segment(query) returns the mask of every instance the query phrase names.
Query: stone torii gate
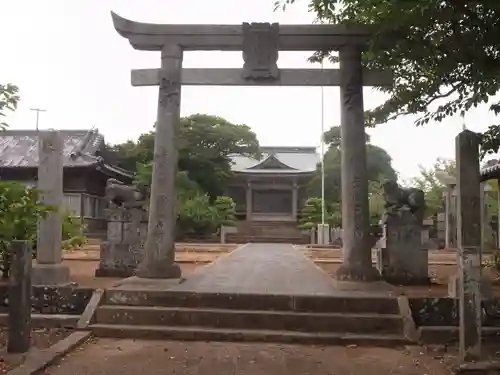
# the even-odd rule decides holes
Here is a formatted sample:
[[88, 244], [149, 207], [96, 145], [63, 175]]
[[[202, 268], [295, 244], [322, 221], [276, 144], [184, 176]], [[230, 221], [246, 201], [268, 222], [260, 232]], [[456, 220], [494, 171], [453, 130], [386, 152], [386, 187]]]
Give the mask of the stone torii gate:
[[[368, 187], [367, 177], [363, 97], [363, 86], [387, 86], [392, 84], [392, 75], [388, 72], [362, 71], [361, 54], [363, 47], [372, 35], [370, 27], [349, 28], [343, 25], [284, 25], [264, 23], [257, 23], [238, 25], [183, 25], [139, 23], [122, 18], [112, 12], [114, 27], [136, 50], [161, 51], [161, 69], [132, 70], [132, 86], [159, 86], [159, 92], [148, 230], [143, 259], [136, 272], [137, 276], [145, 278], [179, 278], [182, 274], [175, 260], [174, 232], [176, 220], [176, 203], [174, 183], [177, 166], [177, 140], [180, 121], [180, 98], [182, 85], [271, 86], [340, 86], [341, 102], [342, 160], [342, 190], [343, 244], [344, 261], [336, 276], [339, 280], [371, 281], [380, 277], [372, 265], [369, 231]], [[339, 50], [340, 69], [279, 69], [277, 65], [279, 51], [308, 51], [313, 50]], [[183, 51], [193, 51], [198, 50], [243, 51], [244, 69], [182, 69]]]

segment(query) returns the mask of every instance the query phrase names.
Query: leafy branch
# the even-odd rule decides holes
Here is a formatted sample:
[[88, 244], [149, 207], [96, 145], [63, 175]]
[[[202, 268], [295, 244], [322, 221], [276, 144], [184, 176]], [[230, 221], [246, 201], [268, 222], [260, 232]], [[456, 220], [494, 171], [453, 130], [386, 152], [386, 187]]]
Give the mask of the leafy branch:
[[[0, 84], [0, 117], [4, 118], [8, 116], [6, 112], [13, 112], [17, 107], [20, 98], [18, 95], [18, 91], [19, 91], [18, 87], [12, 84]], [[8, 126], [7, 122], [1, 119], [0, 120], [0, 131], [5, 130]]]

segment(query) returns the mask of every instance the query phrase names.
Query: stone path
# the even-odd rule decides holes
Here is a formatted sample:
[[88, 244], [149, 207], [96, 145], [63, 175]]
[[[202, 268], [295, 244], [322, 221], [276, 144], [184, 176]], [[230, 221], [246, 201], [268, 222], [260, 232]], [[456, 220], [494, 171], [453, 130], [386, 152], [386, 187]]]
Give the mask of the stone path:
[[43, 375], [135, 375], [139, 374], [156, 375], [164, 374], [187, 375], [203, 374], [234, 375], [371, 375], [451, 375], [444, 365], [427, 354], [422, 354], [413, 350], [357, 347], [324, 347], [266, 344], [182, 342], [99, 339], [70, 354], [58, 364], [46, 370]]
[[219, 293], [237, 293], [311, 295], [338, 294], [335, 289], [331, 278], [319, 268], [309, 259], [291, 245], [285, 244], [247, 244], [235, 250], [227, 256], [220, 258], [210, 265], [201, 268], [189, 276], [185, 282], [176, 286], [173, 290]]

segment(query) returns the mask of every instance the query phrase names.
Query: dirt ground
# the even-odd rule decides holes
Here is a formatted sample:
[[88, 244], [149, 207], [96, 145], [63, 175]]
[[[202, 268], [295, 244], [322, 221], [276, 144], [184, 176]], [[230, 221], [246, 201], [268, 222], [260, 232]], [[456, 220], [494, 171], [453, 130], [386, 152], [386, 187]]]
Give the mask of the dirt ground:
[[[401, 293], [410, 297], [446, 297], [448, 294], [448, 280], [457, 272], [457, 265], [429, 265], [429, 273], [431, 281], [431, 284], [426, 286], [403, 286], [399, 287]], [[317, 263], [317, 266], [330, 275], [334, 275], [336, 271], [340, 266], [342, 264], [326, 263]], [[500, 296], [500, 286], [496, 283], [492, 287], [493, 294], [496, 296]]]
[[[449, 368], [455, 367], [460, 364], [459, 358], [458, 345], [453, 346], [437, 345], [430, 345], [422, 347], [412, 347], [412, 352], [420, 351], [445, 364]], [[481, 346], [482, 361], [489, 361], [498, 362], [500, 359], [500, 343], [495, 343], [489, 342], [485, 343], [483, 342]]]
[[[60, 329], [35, 329], [32, 333], [32, 347], [40, 349], [45, 349], [68, 336], [71, 332], [70, 330]], [[14, 354], [7, 353], [7, 331], [3, 328], [0, 332], [0, 374], [4, 374], [13, 368], [19, 366], [24, 360], [24, 355]]]
[[[99, 262], [91, 260], [65, 260], [63, 263], [68, 265], [70, 269], [70, 273], [71, 281], [77, 283], [79, 287], [100, 288], [106, 288], [110, 287], [121, 279], [119, 278], [111, 278], [95, 277], [94, 274], [96, 269], [98, 268]], [[189, 275], [191, 273], [198, 267], [205, 265], [205, 263], [180, 263], [180, 268], [181, 266], [183, 276]]]
[[419, 350], [375, 348], [332, 346], [327, 347], [253, 343], [181, 342], [133, 340], [95, 339], [69, 355], [54, 366], [46, 370], [45, 375], [134, 375], [141, 373], [150, 375], [163, 374], [190, 375], [201, 374], [238, 375], [332, 375], [384, 375], [388, 374], [399, 375], [451, 375], [444, 362]]

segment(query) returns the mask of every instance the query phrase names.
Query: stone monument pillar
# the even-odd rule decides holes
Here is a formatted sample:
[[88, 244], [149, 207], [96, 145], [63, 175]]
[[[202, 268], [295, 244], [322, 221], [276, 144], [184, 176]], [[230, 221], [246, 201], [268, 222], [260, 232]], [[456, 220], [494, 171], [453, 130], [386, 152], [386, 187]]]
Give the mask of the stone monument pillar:
[[[37, 240], [37, 257], [36, 262], [33, 267], [32, 281], [33, 285], [57, 285], [69, 283], [69, 268], [62, 264], [62, 250], [61, 246], [62, 238], [62, 222], [61, 211], [49, 213], [45, 219], [40, 220], [39, 224]], [[61, 209], [63, 200], [63, 140], [59, 133], [55, 131], [44, 131], [39, 133], [38, 150], [39, 165], [38, 168], [38, 180], [37, 187], [40, 191], [42, 196], [42, 202]]]
[[480, 359], [481, 349], [482, 314], [480, 285], [482, 280], [481, 273], [481, 215], [480, 200], [481, 202], [479, 159], [479, 135], [465, 129], [456, 138], [456, 162], [458, 197], [457, 218], [458, 236], [458, 279], [460, 306], [459, 311], [460, 331], [460, 355], [462, 359], [467, 361]]
[[369, 227], [368, 185], [367, 178], [366, 155], [366, 139], [364, 122], [363, 91], [361, 56], [361, 48], [356, 46], [347, 46], [339, 50], [341, 77], [340, 91], [341, 95], [341, 147], [342, 213], [343, 235], [343, 263], [336, 273], [337, 280], [366, 281], [373, 281], [379, 279], [379, 274], [372, 264]]
[[384, 225], [384, 234], [386, 239], [385, 248], [380, 251], [386, 254], [386, 261], [381, 271], [383, 278], [388, 282], [399, 285], [408, 285], [429, 284], [430, 280], [428, 274], [428, 250], [424, 246], [422, 242], [422, 219], [420, 215], [416, 215], [409, 211], [403, 210], [397, 210], [393, 212], [387, 212]]
[[136, 276], [144, 278], [181, 278], [181, 269], [175, 262], [175, 241], [176, 209], [175, 178], [177, 171], [178, 150], [177, 146], [180, 118], [181, 79], [183, 52], [179, 45], [169, 44], [164, 46], [161, 55], [160, 84], [154, 150], [153, 169], [150, 201], [148, 231], [143, 258], [136, 271]]
[[330, 229], [329, 224], [318, 224], [317, 227], [317, 241], [318, 245], [328, 245], [330, 242]]

